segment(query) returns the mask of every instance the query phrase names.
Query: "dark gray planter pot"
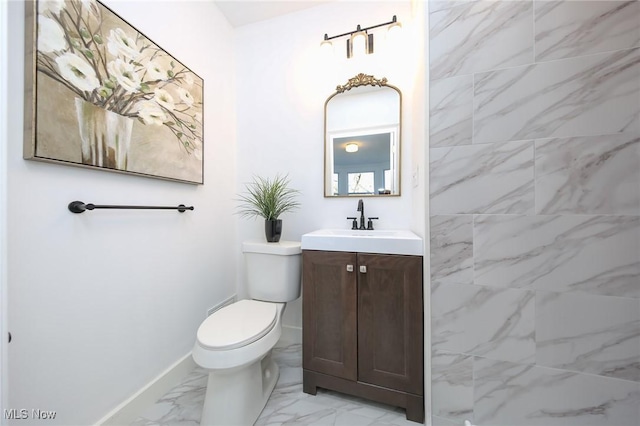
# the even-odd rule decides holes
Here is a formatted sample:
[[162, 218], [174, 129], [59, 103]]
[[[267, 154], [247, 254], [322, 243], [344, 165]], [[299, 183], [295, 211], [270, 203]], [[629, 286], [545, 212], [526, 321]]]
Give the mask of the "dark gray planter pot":
[[265, 220], [265, 235], [268, 242], [278, 242], [280, 239], [282, 231], [282, 220], [279, 219], [275, 220]]

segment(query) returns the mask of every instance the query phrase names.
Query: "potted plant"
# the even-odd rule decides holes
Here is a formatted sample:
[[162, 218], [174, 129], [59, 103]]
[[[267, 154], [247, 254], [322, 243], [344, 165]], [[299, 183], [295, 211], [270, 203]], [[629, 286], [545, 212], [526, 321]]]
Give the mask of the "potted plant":
[[279, 242], [282, 231], [282, 220], [278, 218], [283, 213], [297, 209], [301, 203], [295, 200], [300, 191], [288, 187], [289, 181], [287, 176], [282, 177], [277, 174], [275, 178], [271, 179], [258, 176], [254, 176], [253, 182], [246, 184], [247, 193], [239, 195], [240, 206], [238, 212], [239, 216], [254, 218], [259, 216], [265, 218], [265, 235], [268, 242]]

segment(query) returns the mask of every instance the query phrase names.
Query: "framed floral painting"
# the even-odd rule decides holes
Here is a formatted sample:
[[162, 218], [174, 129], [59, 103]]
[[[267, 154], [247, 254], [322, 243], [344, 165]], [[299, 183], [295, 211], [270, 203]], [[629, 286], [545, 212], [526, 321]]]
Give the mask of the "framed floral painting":
[[97, 0], [39, 0], [26, 2], [26, 32], [25, 127], [24, 158], [113, 171], [199, 184], [203, 184], [203, 79], [158, 46]]

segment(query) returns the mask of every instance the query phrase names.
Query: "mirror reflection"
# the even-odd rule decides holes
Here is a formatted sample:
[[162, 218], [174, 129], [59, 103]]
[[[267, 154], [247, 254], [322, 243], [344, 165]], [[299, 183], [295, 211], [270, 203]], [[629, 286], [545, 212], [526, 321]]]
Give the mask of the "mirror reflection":
[[360, 74], [343, 86], [338, 86], [335, 93], [329, 97], [325, 105], [325, 196], [381, 196], [400, 195], [400, 137], [401, 115], [401, 92], [387, 83], [386, 79], [378, 80], [371, 76]]

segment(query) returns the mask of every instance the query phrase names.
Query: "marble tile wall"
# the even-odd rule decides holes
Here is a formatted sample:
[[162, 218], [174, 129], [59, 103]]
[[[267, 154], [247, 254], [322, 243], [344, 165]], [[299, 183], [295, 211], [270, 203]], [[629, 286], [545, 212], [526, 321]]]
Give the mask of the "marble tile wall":
[[462, 425], [466, 419], [477, 425], [640, 425], [640, 1], [548, 0], [431, 0], [429, 4], [431, 300], [432, 346], [432, 411], [434, 425]]

